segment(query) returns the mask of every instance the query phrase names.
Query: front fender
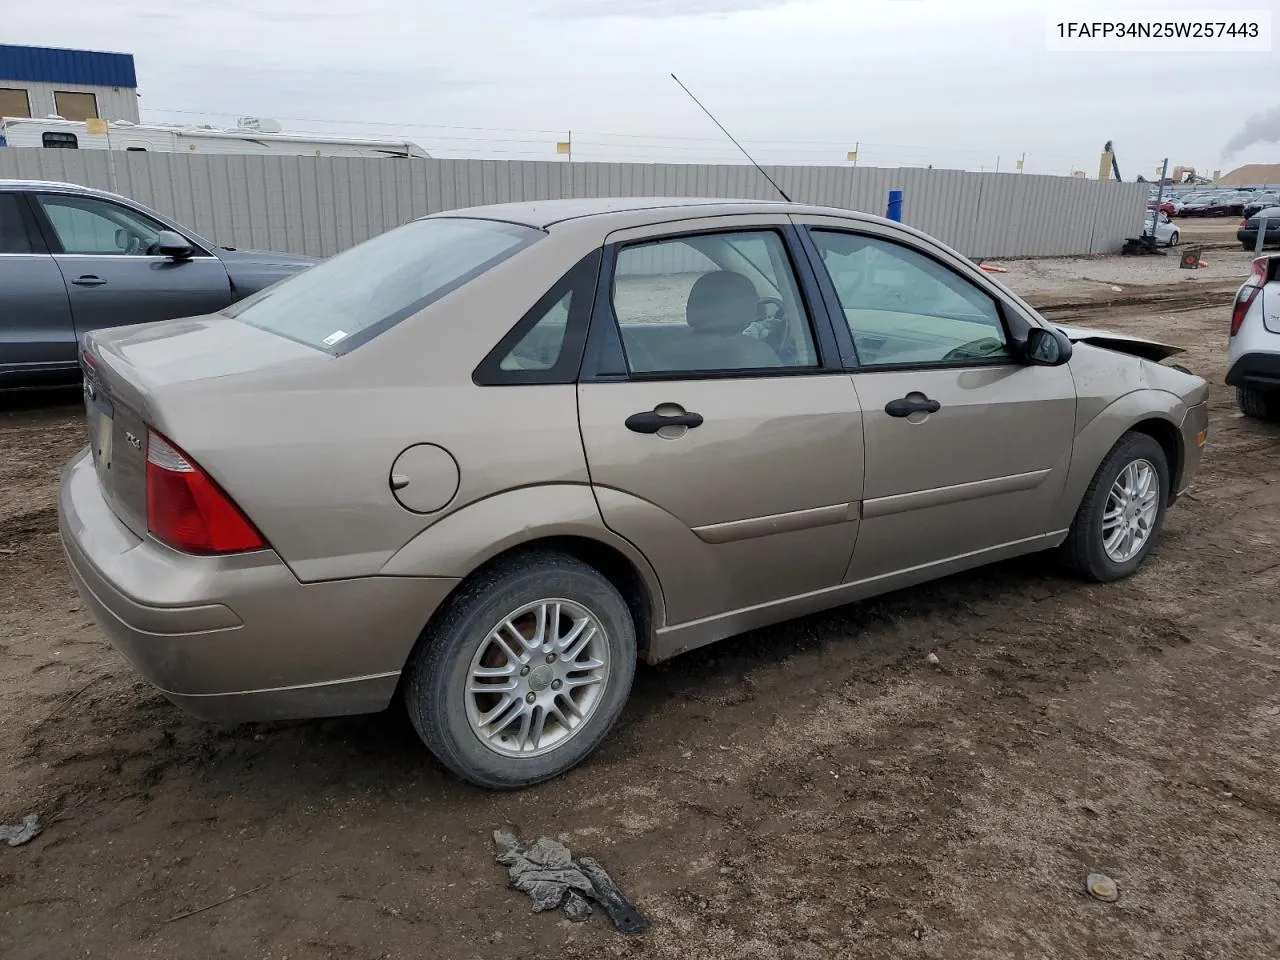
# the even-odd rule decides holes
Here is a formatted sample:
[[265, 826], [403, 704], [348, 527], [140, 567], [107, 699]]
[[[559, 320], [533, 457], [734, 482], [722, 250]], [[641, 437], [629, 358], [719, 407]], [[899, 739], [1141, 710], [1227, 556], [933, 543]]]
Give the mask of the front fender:
[[624, 556], [640, 576], [652, 601], [653, 628], [665, 626], [665, 606], [658, 576], [646, 558], [631, 542], [615, 534], [604, 523], [592, 490], [587, 484], [542, 484], [503, 492], [472, 503], [439, 520], [410, 540], [387, 561], [380, 573], [387, 576], [423, 577], [427, 576], [466, 577], [488, 561], [509, 550], [545, 539], [570, 537], [588, 540], [611, 548]]
[[[1163, 390], [1145, 388], [1130, 392], [1108, 404], [1082, 426], [1077, 428], [1067, 480], [1053, 513], [1052, 530], [1065, 530], [1070, 526], [1086, 491], [1101, 462], [1124, 434], [1144, 421], [1158, 420], [1166, 422], [1180, 438], [1180, 429], [1188, 408], [1179, 396]], [[1170, 463], [1171, 474], [1177, 475], [1178, 463]]]

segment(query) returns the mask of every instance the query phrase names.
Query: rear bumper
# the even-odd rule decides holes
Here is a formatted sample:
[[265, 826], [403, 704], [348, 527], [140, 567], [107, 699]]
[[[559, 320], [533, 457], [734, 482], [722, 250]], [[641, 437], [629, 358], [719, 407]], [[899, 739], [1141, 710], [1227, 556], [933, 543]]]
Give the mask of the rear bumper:
[[1227, 373], [1225, 383], [1230, 386], [1238, 386], [1264, 390], [1280, 390], [1280, 354], [1250, 352], [1242, 355], [1232, 364]]
[[103, 498], [87, 449], [64, 468], [59, 499], [59, 524], [64, 551], [76, 587], [110, 641], [148, 681], [179, 706], [202, 718], [235, 721], [330, 716], [383, 710], [395, 691], [399, 674], [426, 621], [458, 581], [444, 578], [370, 577], [302, 584], [272, 550], [223, 557], [196, 557], [178, 553], [153, 540], [138, 538], [115, 518]]

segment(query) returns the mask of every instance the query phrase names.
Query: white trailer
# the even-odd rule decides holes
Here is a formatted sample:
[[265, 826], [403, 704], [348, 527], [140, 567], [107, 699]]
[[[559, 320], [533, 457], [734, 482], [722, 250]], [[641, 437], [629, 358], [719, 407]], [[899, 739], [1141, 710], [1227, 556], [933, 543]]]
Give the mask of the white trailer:
[[0, 146], [215, 154], [428, 158], [429, 154], [414, 142], [402, 140], [348, 137], [283, 132], [275, 121], [243, 117], [235, 129], [169, 124], [134, 124], [128, 121], [72, 121], [59, 118], [22, 118], [0, 117]]

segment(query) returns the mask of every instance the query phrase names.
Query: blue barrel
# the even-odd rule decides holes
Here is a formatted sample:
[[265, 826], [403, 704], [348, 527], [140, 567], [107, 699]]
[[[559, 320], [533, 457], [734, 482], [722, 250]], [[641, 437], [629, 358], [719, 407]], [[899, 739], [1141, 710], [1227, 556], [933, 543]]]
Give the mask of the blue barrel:
[[901, 222], [904, 191], [900, 189], [889, 190], [886, 217], [891, 220]]

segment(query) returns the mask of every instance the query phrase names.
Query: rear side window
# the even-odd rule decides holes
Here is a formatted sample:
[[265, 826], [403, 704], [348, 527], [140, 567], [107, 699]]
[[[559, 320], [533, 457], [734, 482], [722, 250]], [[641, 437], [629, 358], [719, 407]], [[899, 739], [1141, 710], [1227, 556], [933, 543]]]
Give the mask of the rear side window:
[[558, 384], [573, 383], [576, 379], [580, 368], [598, 276], [601, 251], [597, 248], [582, 259], [554, 284], [494, 347], [473, 373], [473, 381], [479, 385]]
[[13, 193], [0, 193], [0, 254], [22, 254], [32, 252], [32, 247], [21, 215], [18, 195]]
[[469, 218], [431, 218], [412, 222], [365, 242], [267, 288], [224, 311], [228, 316], [317, 348], [341, 354], [370, 339], [448, 293], [475, 278], [545, 234], [529, 226]]

